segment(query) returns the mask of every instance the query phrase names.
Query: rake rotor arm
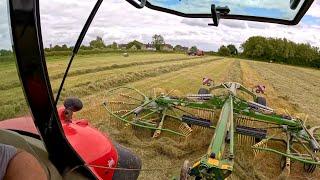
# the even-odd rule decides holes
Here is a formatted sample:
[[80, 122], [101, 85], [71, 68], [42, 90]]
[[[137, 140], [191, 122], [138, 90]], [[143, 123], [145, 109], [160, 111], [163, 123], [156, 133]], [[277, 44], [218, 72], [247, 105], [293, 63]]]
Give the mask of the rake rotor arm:
[[230, 82], [225, 82], [227, 83], [222, 83], [218, 85], [214, 86], [210, 88], [209, 87], [209, 92], [213, 91], [217, 89], [226, 89], [230, 91], [231, 90], [230, 86], [232, 85], [236, 85], [236, 89], [240, 90], [240, 91], [244, 92], [253, 97], [254, 101], [255, 99], [256, 101], [257, 95], [242, 85], [242, 84]]
[[214, 86], [210, 88], [209, 87], [209, 92], [213, 91], [217, 89], [223, 89], [227, 88], [223, 85], [225, 84], [220, 84], [215, 86]]
[[135, 126], [144, 128], [148, 129], [164, 131], [178, 135], [182, 136], [186, 136], [184, 134], [174, 131], [170, 129], [162, 128], [158, 128], [154, 126], [155, 125], [147, 122], [144, 122], [142, 123], [146, 125], [144, 125], [130, 121], [125, 118], [122, 118], [113, 113], [108, 107], [106, 103], [103, 103], [104, 108], [106, 109], [109, 114], [110, 114], [115, 118], [124, 122]]
[[290, 120], [280, 117], [282, 116], [276, 115], [269, 115], [261, 113], [248, 110], [235, 110], [235, 113], [238, 115], [242, 115], [250, 117], [254, 119], [254, 121], [257, 121], [269, 123], [281, 125], [287, 125], [291, 128], [299, 129], [303, 129], [304, 128], [300, 125], [302, 124], [297, 121], [299, 120]]
[[269, 148], [253, 147], [251, 148], [256, 149], [258, 150], [270, 152], [284, 156], [294, 160], [302, 162], [307, 164], [311, 164], [320, 165], [320, 162], [318, 161], [314, 161], [308, 160], [311, 158], [301, 158], [301, 156], [297, 156], [289, 154], [273, 149]]
[[135, 111], [139, 108], [143, 109], [143, 108], [148, 105], [153, 101], [146, 100], [148, 101], [144, 102], [141, 106], [139, 106], [125, 114], [120, 117], [124, 118], [131, 114], [135, 113]]
[[240, 90], [252, 96], [255, 101], [257, 99], [257, 95], [242, 85], [240, 85], [239, 90]]
[[167, 108], [166, 108], [162, 111], [161, 116], [162, 114], [161, 121], [159, 123], [158, 127], [156, 128], [158, 128], [154, 133], [153, 137], [158, 137], [160, 135], [164, 122], [165, 117], [166, 119], [167, 113], [166, 115]]

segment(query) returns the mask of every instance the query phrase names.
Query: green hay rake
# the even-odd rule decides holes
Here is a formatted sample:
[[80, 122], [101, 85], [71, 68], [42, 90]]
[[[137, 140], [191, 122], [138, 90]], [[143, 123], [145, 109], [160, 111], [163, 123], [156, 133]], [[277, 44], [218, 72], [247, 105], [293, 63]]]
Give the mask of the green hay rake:
[[[183, 97], [179, 97], [171, 94], [173, 92], [163, 93], [154, 93], [148, 96], [133, 88], [129, 87], [121, 87], [110, 90], [106, 93], [106, 100], [103, 104], [105, 108], [113, 118], [123, 122], [127, 125], [144, 128], [152, 130], [152, 137], [155, 138], [159, 137], [161, 133], [172, 134], [187, 137], [199, 128], [205, 128], [214, 129], [214, 134], [206, 154], [201, 157], [201, 159], [189, 167], [187, 160], [183, 166], [181, 177], [193, 176], [197, 179], [225, 179], [232, 173], [233, 169], [235, 154], [235, 144], [250, 144], [255, 157], [264, 152], [268, 152], [280, 155], [282, 159], [280, 163], [282, 170], [289, 174], [291, 161], [295, 161], [303, 163], [304, 170], [309, 173], [314, 172], [316, 168], [320, 163], [319, 154], [320, 128], [316, 127], [308, 128], [302, 119], [294, 117], [288, 115], [278, 114], [271, 108], [267, 106], [265, 98], [258, 96], [250, 90], [238, 83], [232, 82], [227, 82], [219, 85], [207, 84], [210, 88], [200, 88], [198, 94], [194, 94]], [[272, 147], [274, 142], [282, 144], [282, 148], [276, 148]], [[237, 94], [240, 91], [244, 97], [250, 97], [253, 101], [249, 101]], [[221, 95], [214, 95], [213, 91], [219, 91], [220, 88]], [[215, 118], [215, 112], [220, 112], [219, 118]]]

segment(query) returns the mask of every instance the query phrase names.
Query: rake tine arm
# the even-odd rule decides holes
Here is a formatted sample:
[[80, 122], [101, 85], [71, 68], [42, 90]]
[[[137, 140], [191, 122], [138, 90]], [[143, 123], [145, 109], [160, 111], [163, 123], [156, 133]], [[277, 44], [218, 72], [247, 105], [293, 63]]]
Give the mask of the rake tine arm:
[[309, 160], [305, 158], [301, 158], [299, 155], [298, 157], [293, 155], [278, 151], [278, 150], [273, 149], [269, 148], [253, 147], [252, 148], [254, 149], [270, 152], [281, 155], [287, 157], [289, 157], [291, 159], [305, 163], [319, 165], [320, 167], [320, 163], [319, 161], [315, 161]]
[[168, 108], [165, 108], [162, 113], [161, 121], [160, 121], [156, 131], [154, 133], [153, 137], [158, 137], [160, 135], [164, 122], [164, 120], [167, 115], [166, 113], [167, 109]]
[[176, 116], [170, 115], [165, 115], [167, 116], [177, 120], [182, 121], [182, 119]]
[[[291, 137], [289, 132], [287, 132], [286, 136], [287, 134], [286, 152], [287, 154], [291, 154], [290, 147], [291, 147], [290, 143]], [[286, 157], [286, 161], [285, 168], [287, 172], [287, 175], [291, 174], [290, 173], [290, 160], [292, 160], [288, 157]]]
[[142, 108], [143, 108], [152, 102], [153, 101], [148, 101], [146, 102], [140, 106], [137, 107], [125, 114], [121, 116], [122, 118], [126, 117], [131, 114], [135, 112], [137, 110], [135, 109]]
[[214, 86], [210, 88], [209, 87], [209, 92], [210, 92], [217, 89], [221, 89], [224, 88], [222, 89], [226, 88], [224, 84], [219, 84], [221, 85]]
[[149, 129], [156, 130], [164, 131], [174, 134], [179, 135], [185, 137], [185, 135], [183, 134], [170, 129], [160, 128], [154, 127], [154, 124], [149, 123], [145, 122], [144, 123], [149, 125], [143, 125], [135, 123], [124, 118], [119, 117], [117, 116], [108, 109], [105, 104], [103, 104], [108, 113], [109, 113], [114, 117], [126, 123], [128, 123], [135, 126]]
[[144, 101], [130, 96], [125, 94], [120, 94], [120, 96], [121, 96], [135, 100], [140, 102], [144, 102]]
[[176, 106], [174, 106], [172, 107], [181, 111], [190, 115], [194, 115], [193, 114], [180, 108]]
[[135, 91], [139, 94], [145, 98], [145, 100], [149, 98], [148, 97], [140, 91], [137, 89], [132, 87], [124, 86], [119, 86], [121, 87], [117, 87], [112, 89], [106, 92], [112, 94], [114, 94], [112, 92], [119, 89], [129, 89]]
[[319, 159], [315, 154], [315, 153], [310, 150], [300, 138], [295, 135], [294, 136], [298, 141], [310, 155], [311, 156], [313, 160], [319, 161]]
[[257, 99], [257, 95], [242, 85], [241, 84], [239, 90], [240, 90], [252, 96], [255, 101]]
[[151, 109], [151, 112], [139, 118], [142, 119], [143, 119], [155, 113], [156, 113], [156, 111], [152, 111]]

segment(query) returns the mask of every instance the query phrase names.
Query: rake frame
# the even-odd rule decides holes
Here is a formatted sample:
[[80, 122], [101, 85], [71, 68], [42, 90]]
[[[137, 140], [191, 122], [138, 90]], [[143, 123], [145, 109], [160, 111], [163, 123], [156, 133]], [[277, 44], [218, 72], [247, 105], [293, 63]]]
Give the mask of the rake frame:
[[[290, 160], [302, 162], [307, 166], [306, 171], [314, 172], [315, 166], [320, 165], [320, 160], [316, 153], [320, 150], [320, 146], [318, 141], [306, 127], [303, 121], [297, 118], [288, 118], [276, 113], [269, 107], [255, 103], [258, 97], [256, 94], [238, 83], [232, 82], [226, 82], [209, 88], [210, 94], [191, 95], [181, 98], [173, 97], [163, 94], [154, 98], [150, 98], [134, 88], [125, 87], [136, 91], [144, 97], [144, 101], [138, 108], [161, 114], [161, 120], [158, 127], [147, 123], [143, 124], [126, 119], [126, 116], [119, 116], [113, 113], [108, 107], [106, 102], [103, 104], [107, 111], [116, 118], [132, 125], [155, 130], [159, 135], [161, 131], [164, 131], [178, 135], [185, 136], [185, 134], [169, 129], [163, 128], [164, 120], [167, 116], [183, 123], [185, 123], [182, 118], [177, 115], [171, 115], [166, 112], [181, 107], [185, 107], [194, 109], [213, 110], [221, 110], [216, 126], [210, 124], [209, 128], [215, 128], [214, 134], [206, 154], [189, 169], [188, 174], [199, 178], [214, 179], [223, 179], [227, 177], [232, 173], [233, 169], [235, 154], [234, 146], [237, 139], [235, 138], [236, 130], [236, 118], [244, 118], [249, 121], [266, 123], [268, 125], [273, 124], [282, 131], [285, 137], [269, 136], [263, 139], [259, 139], [259, 142], [251, 146], [255, 153], [261, 152], [269, 152], [277, 154], [285, 158], [285, 168], [290, 170]], [[267, 141], [279, 141], [283, 143], [286, 150], [285, 152], [267, 147]], [[251, 96], [254, 101], [247, 101], [237, 96], [237, 91], [241, 91]], [[213, 96], [211, 92], [218, 89], [224, 89], [228, 93], [218, 96]], [[293, 147], [297, 144], [304, 148], [307, 154], [303, 154]], [[126, 115], [133, 114], [135, 109], [125, 114]], [[151, 103], [153, 107], [148, 107]], [[250, 133], [250, 129], [247, 131]]]

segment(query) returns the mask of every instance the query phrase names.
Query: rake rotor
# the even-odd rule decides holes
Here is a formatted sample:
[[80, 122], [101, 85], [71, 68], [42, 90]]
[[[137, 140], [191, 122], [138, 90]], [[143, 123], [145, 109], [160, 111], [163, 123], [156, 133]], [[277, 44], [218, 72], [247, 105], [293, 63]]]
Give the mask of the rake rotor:
[[[309, 128], [305, 125], [306, 119], [302, 120], [301, 116], [293, 117], [287, 112], [284, 114], [278, 114], [271, 108], [266, 105], [266, 101], [263, 97], [259, 97], [253, 92], [238, 83], [228, 82], [216, 86], [211, 84], [209, 89], [201, 88], [198, 93], [185, 96], [174, 96], [169, 93], [154, 93], [150, 97], [133, 88], [129, 87], [121, 87], [107, 91], [104, 106], [113, 119], [119, 120], [127, 124], [148, 129], [153, 130], [153, 138], [159, 137], [162, 132], [188, 137], [198, 129], [204, 128], [215, 129], [210, 145], [206, 154], [187, 171], [188, 175], [207, 179], [223, 179], [228, 177], [232, 173], [235, 153], [235, 144], [248, 144], [252, 147], [254, 158], [262, 153], [275, 153], [282, 157], [281, 166], [290, 172], [290, 161], [296, 161], [304, 164], [304, 170], [311, 174], [320, 164], [319, 152], [320, 148], [319, 142], [320, 138], [320, 126]], [[241, 91], [246, 94], [252, 96], [252, 101], [244, 99], [237, 95], [237, 91]], [[227, 92], [220, 95], [214, 95], [210, 93], [217, 89], [221, 89]], [[280, 149], [273, 144], [278, 143], [284, 145]], [[219, 119], [215, 118], [216, 112], [220, 112]], [[185, 177], [185, 173], [181, 176]]]
[[[166, 132], [186, 137], [190, 135], [194, 127], [201, 126], [208, 128], [212, 128], [210, 119], [213, 119], [214, 113], [211, 109], [191, 108], [186, 107], [181, 103], [174, 102], [167, 104], [162, 100], [171, 100], [176, 101], [178, 97], [168, 96], [172, 91], [166, 94], [157, 92], [154, 90], [151, 96], [146, 95], [134, 88], [128, 87], [120, 87], [108, 91], [105, 96], [106, 101], [103, 104], [106, 109], [113, 119], [119, 120], [127, 124], [152, 130], [153, 132], [153, 138], [159, 137], [162, 132]], [[188, 114], [188, 117], [185, 117], [181, 114]]]

